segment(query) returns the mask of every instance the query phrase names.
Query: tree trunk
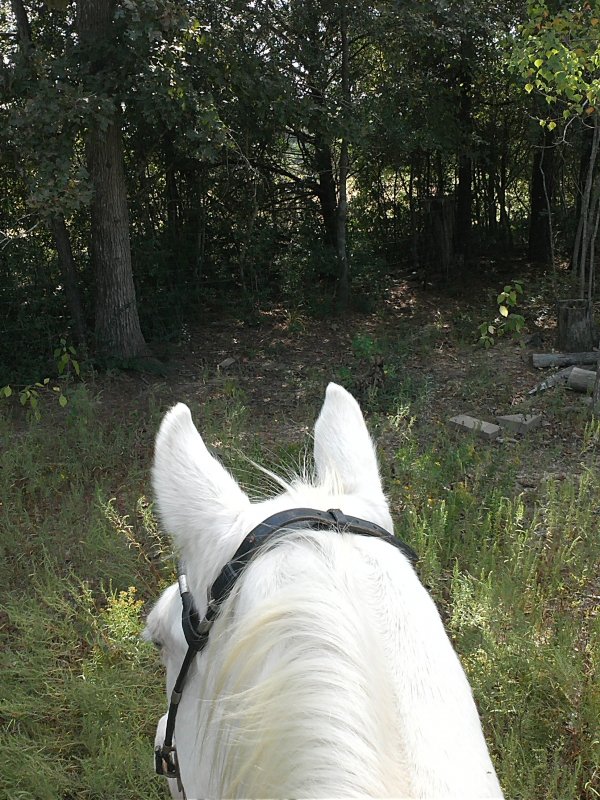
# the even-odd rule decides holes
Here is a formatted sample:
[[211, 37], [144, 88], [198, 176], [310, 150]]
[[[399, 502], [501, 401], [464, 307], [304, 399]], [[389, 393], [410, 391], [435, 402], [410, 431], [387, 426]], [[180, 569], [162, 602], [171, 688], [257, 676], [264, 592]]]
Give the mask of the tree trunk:
[[593, 389], [592, 398], [592, 410], [595, 415], [600, 417], [600, 356], [597, 365], [596, 376]]
[[317, 194], [320, 205], [324, 227], [326, 243], [337, 253], [337, 233], [336, 212], [337, 208], [336, 189], [333, 168], [333, 156], [330, 145], [324, 141], [320, 134], [315, 134], [316, 142], [314, 159], [318, 183]]
[[452, 242], [454, 238], [455, 205], [452, 197], [434, 197], [424, 201], [425, 217], [424, 223], [425, 239], [425, 251], [427, 255], [427, 262], [428, 270], [441, 275], [443, 281], [449, 281], [454, 263]]
[[[345, 311], [348, 305], [350, 292], [349, 270], [347, 246], [347, 185], [349, 166], [349, 144], [345, 131], [342, 136], [340, 151], [338, 183], [338, 196], [336, 220], [337, 225], [336, 238], [339, 272], [337, 292], [337, 299], [340, 310]], [[341, 72], [342, 96], [346, 114], [351, 111], [351, 97], [349, 67], [349, 51], [346, 6], [342, 5], [340, 27], [341, 49]]]
[[17, 23], [17, 29], [21, 51], [28, 58], [31, 43], [31, 29], [27, 12], [23, 4], [22, 0], [11, 0], [11, 7]]
[[508, 146], [508, 136], [505, 123], [503, 131], [503, 144], [500, 159], [498, 178], [498, 187], [497, 191], [500, 214], [500, 227], [504, 249], [512, 249], [512, 234], [507, 204], [507, 194], [508, 172], [507, 165], [509, 161]]
[[542, 145], [534, 151], [530, 196], [530, 216], [528, 246], [528, 261], [538, 264], [549, 265], [552, 260], [551, 220], [549, 210], [549, 203], [551, 208], [554, 191], [554, 136], [552, 132], [544, 129]]
[[[121, 359], [129, 359], [147, 355], [147, 348], [140, 328], [132, 270], [126, 185], [123, 158], [123, 144], [117, 109], [103, 131], [97, 121], [88, 132], [86, 146], [88, 167], [94, 191], [91, 209], [91, 252], [96, 284], [96, 308], [95, 333], [98, 352], [100, 356]], [[77, 11], [82, 50], [87, 57], [90, 73], [96, 74], [108, 67], [107, 57], [113, 38], [113, 22], [114, 2], [110, 0], [78, 0]]]
[[118, 121], [112, 121], [104, 133], [98, 130], [89, 132], [87, 147], [88, 166], [94, 190], [91, 212], [92, 259], [96, 283], [96, 308], [95, 331], [97, 348], [100, 355], [120, 359], [130, 359], [148, 354], [140, 326], [132, 271], [128, 215], [121, 132]]
[[[591, 300], [592, 288], [594, 281], [595, 265], [593, 259], [594, 250], [593, 245], [597, 231], [594, 218], [595, 212], [596, 193], [600, 190], [600, 185], [595, 174], [600, 142], [600, 116], [596, 112], [593, 117], [594, 126], [589, 154], [589, 160], [586, 178], [581, 200], [581, 212], [576, 237], [572, 262], [575, 276], [579, 278], [580, 297], [584, 297], [586, 293], [586, 282], [588, 287], [588, 299]], [[588, 254], [591, 250], [591, 255], [588, 268]]]
[[343, 139], [341, 145], [339, 172], [339, 194], [337, 210], [337, 251], [339, 266], [339, 273], [337, 293], [337, 298], [339, 306], [342, 311], [347, 309], [350, 293], [349, 269], [346, 232], [347, 226], [347, 197], [348, 153], [348, 141]]
[[63, 286], [72, 323], [72, 328], [75, 342], [78, 347], [85, 347], [86, 341], [86, 328], [77, 278], [76, 268], [73, 256], [70, 238], [63, 214], [50, 217], [49, 226], [54, 239], [63, 280]]
[[596, 344], [594, 331], [592, 303], [587, 300], [574, 299], [570, 300], [559, 301], [558, 308], [557, 347], [564, 352], [584, 352], [591, 351], [592, 347]]
[[471, 152], [472, 143], [471, 138], [473, 125], [472, 112], [472, 78], [471, 61], [473, 54], [473, 46], [472, 37], [468, 32], [461, 37], [460, 52], [461, 59], [460, 74], [460, 87], [458, 115], [460, 124], [461, 144], [458, 155], [457, 183], [456, 194], [456, 235], [455, 250], [460, 256], [463, 263], [468, 259], [471, 247], [472, 225], [472, 210], [473, 194], [472, 183], [473, 164]]

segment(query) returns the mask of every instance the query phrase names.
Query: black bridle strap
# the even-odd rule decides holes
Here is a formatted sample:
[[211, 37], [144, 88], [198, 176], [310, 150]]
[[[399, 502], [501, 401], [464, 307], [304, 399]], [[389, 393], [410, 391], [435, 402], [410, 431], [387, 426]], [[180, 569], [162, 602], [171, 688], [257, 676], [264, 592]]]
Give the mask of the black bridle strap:
[[244, 539], [233, 556], [224, 566], [209, 590], [207, 611], [201, 621], [188, 587], [185, 574], [180, 571], [179, 582], [182, 605], [182, 625], [188, 648], [171, 695], [163, 746], [155, 749], [156, 773], [176, 779], [181, 787], [178, 761], [173, 741], [176, 716], [189, 668], [196, 654], [204, 649], [208, 641], [210, 630], [222, 603], [227, 598], [236, 582], [248, 564], [266, 542], [281, 530], [294, 530], [309, 525], [309, 530], [326, 530], [375, 537], [396, 546], [414, 566], [419, 558], [413, 549], [380, 526], [368, 521], [344, 514], [336, 509], [325, 511], [303, 508], [296, 508], [274, 514], [255, 527]]
[[[414, 550], [380, 526], [355, 517], [346, 515], [335, 509], [324, 511], [302, 508], [296, 508], [277, 513], [261, 523], [247, 535], [230, 561], [224, 567], [210, 589], [209, 612], [220, 605], [230, 592], [241, 573], [259, 549], [281, 529], [295, 529], [306, 524], [310, 524], [310, 530], [336, 530], [341, 533], [347, 532], [355, 534], [379, 538], [398, 547], [413, 565], [417, 562], [418, 557]], [[214, 620], [215, 610], [210, 618]]]

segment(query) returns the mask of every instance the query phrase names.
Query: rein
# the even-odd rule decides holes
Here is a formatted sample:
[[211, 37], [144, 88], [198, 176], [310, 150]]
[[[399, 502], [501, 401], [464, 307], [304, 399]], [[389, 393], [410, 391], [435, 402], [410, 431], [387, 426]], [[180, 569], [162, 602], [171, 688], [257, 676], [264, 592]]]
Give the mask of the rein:
[[186, 575], [180, 570], [178, 578], [182, 605], [182, 625], [188, 648], [171, 694], [164, 741], [163, 745], [155, 747], [155, 769], [157, 774], [176, 779], [180, 792], [184, 793], [176, 750], [173, 741], [176, 717], [186, 678], [191, 664], [197, 653], [202, 652], [208, 641], [210, 631], [224, 600], [228, 597], [236, 582], [250, 561], [271, 538], [282, 529], [296, 530], [310, 524], [310, 530], [324, 530], [375, 537], [396, 546], [414, 566], [419, 558], [413, 549], [378, 525], [343, 513], [339, 510], [333, 509], [326, 512], [314, 509], [296, 508], [272, 515], [257, 526], [246, 536], [230, 561], [226, 563], [209, 590], [207, 612], [201, 620], [188, 587]]

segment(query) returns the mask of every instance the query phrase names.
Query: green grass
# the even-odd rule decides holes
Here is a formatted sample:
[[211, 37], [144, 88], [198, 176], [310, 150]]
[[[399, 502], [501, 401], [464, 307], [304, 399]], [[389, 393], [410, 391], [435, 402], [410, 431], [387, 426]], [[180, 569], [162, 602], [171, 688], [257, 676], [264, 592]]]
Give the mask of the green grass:
[[[24, 423], [22, 417], [0, 416], [0, 542], [2, 549], [0, 568], [0, 797], [12, 800], [110, 800], [166, 797], [163, 783], [152, 775], [152, 747], [155, 722], [166, 706], [162, 669], [154, 649], [138, 640], [145, 610], [174, 573], [169, 545], [158, 530], [148, 498], [152, 442], [164, 405], [152, 397], [113, 414], [101, 397], [81, 387], [66, 409], [44, 408], [41, 422]], [[452, 438], [443, 426], [424, 437], [414, 418], [428, 395], [429, 386], [399, 379], [372, 403], [370, 424], [380, 440], [384, 476], [399, 534], [420, 551], [420, 575], [434, 596], [471, 681], [506, 797], [515, 800], [591, 800], [600, 797], [598, 722], [600, 718], [598, 580], [600, 557], [600, 482], [597, 459], [600, 425], [590, 422], [580, 433], [580, 468], [562, 480], [541, 480], [534, 491], [523, 492], [515, 481], [516, 473], [539, 461], [540, 440], [533, 437], [504, 450], [475, 440]], [[248, 487], [255, 490], [262, 482], [240, 453], [286, 469], [303, 459], [298, 445], [265, 454], [253, 434], [243, 395], [233, 381], [225, 387], [224, 400], [194, 410], [208, 441], [225, 453], [227, 463]]]

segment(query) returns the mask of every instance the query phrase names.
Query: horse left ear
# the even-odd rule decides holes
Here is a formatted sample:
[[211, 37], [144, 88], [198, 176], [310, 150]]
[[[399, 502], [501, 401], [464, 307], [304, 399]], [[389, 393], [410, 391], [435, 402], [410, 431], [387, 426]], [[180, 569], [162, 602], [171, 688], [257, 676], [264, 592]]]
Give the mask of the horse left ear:
[[186, 405], [180, 403], [173, 407], [165, 416], [156, 438], [153, 471], [153, 488], [161, 518], [166, 529], [173, 534], [174, 540], [186, 559], [197, 556], [199, 549], [204, 559], [208, 552], [215, 552], [220, 541], [231, 529], [239, 513], [248, 507], [249, 499], [231, 475], [216, 458], [211, 455], [193, 423], [190, 410]]
[[369, 434], [360, 408], [356, 400], [340, 386], [330, 382], [327, 388], [323, 406], [315, 426], [314, 441], [314, 454], [317, 476], [320, 483], [337, 486], [339, 491], [344, 494], [373, 493], [383, 493], [374, 446]]

